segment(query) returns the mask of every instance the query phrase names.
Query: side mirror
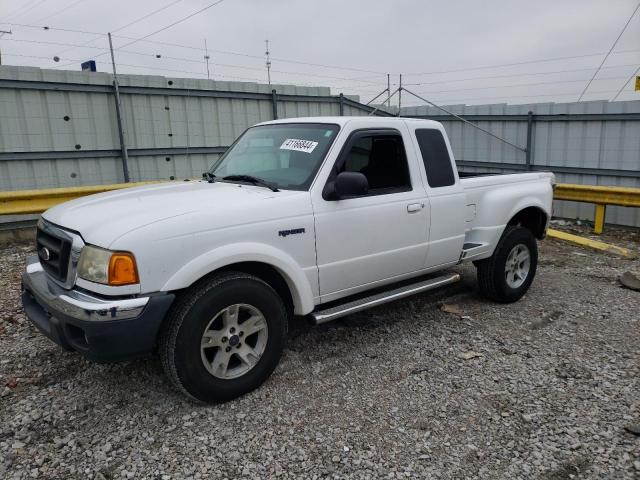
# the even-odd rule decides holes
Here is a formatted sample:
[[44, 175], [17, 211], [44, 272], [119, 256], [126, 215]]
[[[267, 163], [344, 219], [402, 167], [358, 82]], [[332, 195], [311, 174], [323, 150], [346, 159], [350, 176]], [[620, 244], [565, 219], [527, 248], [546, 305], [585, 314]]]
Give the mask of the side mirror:
[[364, 174], [357, 172], [342, 172], [337, 175], [334, 181], [327, 185], [327, 189], [325, 191], [325, 199], [330, 200], [338, 200], [350, 197], [363, 196], [368, 194], [368, 180]]

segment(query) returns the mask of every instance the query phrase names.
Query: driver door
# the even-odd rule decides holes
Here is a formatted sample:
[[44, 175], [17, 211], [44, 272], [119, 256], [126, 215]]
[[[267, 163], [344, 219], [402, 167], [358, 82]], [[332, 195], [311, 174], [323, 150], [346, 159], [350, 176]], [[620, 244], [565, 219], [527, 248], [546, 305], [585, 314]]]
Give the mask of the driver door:
[[332, 201], [314, 194], [314, 210], [316, 225], [316, 243], [321, 301], [326, 302], [399, 279], [404, 275], [424, 269], [428, 244], [429, 204], [417, 165], [407, 159], [408, 154], [415, 159], [412, 144], [406, 133], [395, 129], [359, 129], [350, 134], [332, 169], [327, 182], [343, 171], [355, 171], [366, 175], [369, 185], [368, 195]]

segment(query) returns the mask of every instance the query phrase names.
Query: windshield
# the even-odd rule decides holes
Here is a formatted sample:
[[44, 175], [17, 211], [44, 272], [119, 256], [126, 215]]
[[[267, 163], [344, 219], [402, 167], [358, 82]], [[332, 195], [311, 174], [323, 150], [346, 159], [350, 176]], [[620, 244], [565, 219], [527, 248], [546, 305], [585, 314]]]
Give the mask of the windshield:
[[333, 124], [322, 124], [300, 123], [298, 124], [276, 124], [253, 127], [247, 130], [213, 166], [209, 171], [219, 179], [233, 175], [249, 175], [266, 181], [281, 189], [298, 190], [307, 190], [312, 182], [328, 150], [337, 134], [339, 127]]

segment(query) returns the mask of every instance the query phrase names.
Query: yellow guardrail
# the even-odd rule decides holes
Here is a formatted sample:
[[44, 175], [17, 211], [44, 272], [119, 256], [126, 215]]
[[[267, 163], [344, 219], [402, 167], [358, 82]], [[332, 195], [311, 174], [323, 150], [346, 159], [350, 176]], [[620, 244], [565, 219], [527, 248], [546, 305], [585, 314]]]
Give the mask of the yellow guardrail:
[[78, 198], [88, 195], [121, 189], [144, 185], [157, 182], [134, 182], [130, 183], [77, 187], [10, 191], [0, 192], [0, 215], [15, 214], [30, 214], [41, 213], [57, 204]]
[[[0, 215], [7, 214], [27, 214], [40, 213], [57, 204], [87, 195], [143, 185], [157, 182], [135, 182], [131, 183], [78, 187], [14, 191], [0, 192]], [[607, 205], [634, 207], [640, 207], [640, 188], [599, 186], [568, 184], [557, 184], [554, 193], [554, 199], [591, 203], [595, 204], [595, 234], [603, 231], [606, 209]]]
[[610, 205], [630, 207], [640, 207], [640, 188], [585, 185], [567, 184], [557, 184], [555, 189], [554, 196], [554, 200], [564, 200], [596, 204], [595, 205], [594, 233], [598, 234], [602, 233], [604, 227], [606, 211], [606, 206]]

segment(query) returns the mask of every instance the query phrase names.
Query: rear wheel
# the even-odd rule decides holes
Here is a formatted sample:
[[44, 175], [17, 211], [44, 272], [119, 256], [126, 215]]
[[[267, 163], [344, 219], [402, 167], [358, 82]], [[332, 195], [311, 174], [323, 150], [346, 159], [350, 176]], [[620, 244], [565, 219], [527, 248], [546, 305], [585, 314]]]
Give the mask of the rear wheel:
[[492, 257], [476, 262], [479, 289], [484, 296], [498, 302], [507, 303], [514, 302], [520, 299], [530, 287], [536, 273], [538, 254], [536, 240], [530, 230], [519, 226], [508, 226], [498, 244]]
[[267, 283], [254, 276], [238, 272], [222, 274], [205, 281], [186, 292], [172, 309], [161, 338], [160, 347], [161, 360], [166, 373], [175, 387], [195, 399], [209, 403], [230, 400], [250, 391], [261, 385], [277, 366], [286, 342], [287, 326], [287, 310], [281, 298]]

